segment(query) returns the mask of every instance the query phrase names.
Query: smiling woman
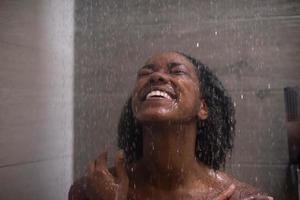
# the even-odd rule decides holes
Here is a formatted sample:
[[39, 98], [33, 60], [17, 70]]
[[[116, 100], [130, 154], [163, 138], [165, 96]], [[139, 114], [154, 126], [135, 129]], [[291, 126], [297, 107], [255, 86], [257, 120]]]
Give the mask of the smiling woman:
[[224, 166], [226, 155], [232, 148], [235, 122], [234, 115], [234, 109], [231, 99], [217, 77], [205, 66], [194, 58], [178, 52], [168, 52], [159, 54], [149, 59], [143, 67], [139, 70], [134, 89], [122, 112], [119, 127], [119, 146], [122, 150], [118, 151], [115, 168], [107, 169], [107, 153], [101, 154], [97, 160], [89, 165], [86, 176], [74, 183], [69, 192], [69, 199], [101, 199], [105, 200], [138, 199], [196, 199], [215, 200], [238, 199], [272, 199], [253, 187], [238, 181], [219, 170], [221, 166]]

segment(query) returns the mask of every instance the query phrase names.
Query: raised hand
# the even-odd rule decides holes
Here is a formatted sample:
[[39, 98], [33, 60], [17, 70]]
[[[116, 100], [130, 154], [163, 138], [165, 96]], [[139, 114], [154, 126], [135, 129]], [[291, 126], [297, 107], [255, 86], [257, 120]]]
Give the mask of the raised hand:
[[113, 176], [109, 171], [107, 165], [107, 152], [103, 153], [93, 162], [88, 165], [87, 174], [85, 180], [87, 195], [90, 200], [126, 200], [127, 198], [128, 189], [129, 181], [125, 167], [124, 160], [124, 152], [121, 150], [117, 152], [115, 164], [116, 172], [116, 176]]

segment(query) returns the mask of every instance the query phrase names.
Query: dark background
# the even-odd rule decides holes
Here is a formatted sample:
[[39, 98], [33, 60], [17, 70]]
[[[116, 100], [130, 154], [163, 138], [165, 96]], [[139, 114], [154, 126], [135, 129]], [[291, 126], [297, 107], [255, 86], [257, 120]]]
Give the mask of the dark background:
[[143, 1], [139, 0], [123, 1], [114, 0], [106, 1], [87, 1], [75, 0], [75, 9], [74, 88], [74, 178], [81, 176], [88, 161], [95, 158], [101, 151], [108, 150], [110, 154], [110, 164], [117, 148], [116, 141], [116, 128], [121, 109], [132, 88], [137, 69], [143, 64], [145, 60], [154, 54], [165, 51], [180, 51], [198, 58], [213, 69], [229, 91], [235, 101], [236, 109], [237, 126], [235, 144], [231, 159], [228, 160], [226, 170], [236, 178], [258, 187], [278, 199], [288, 199], [285, 195], [288, 191], [288, 154], [286, 120], [284, 101], [283, 88], [289, 86], [299, 86], [300, 74], [300, 2], [295, 0], [250, 0], [205, 1], [155, 0]]

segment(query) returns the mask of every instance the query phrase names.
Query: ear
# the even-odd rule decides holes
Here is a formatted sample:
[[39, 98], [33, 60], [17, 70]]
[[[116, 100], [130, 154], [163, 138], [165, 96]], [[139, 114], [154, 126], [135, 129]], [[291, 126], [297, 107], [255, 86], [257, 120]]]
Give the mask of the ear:
[[200, 120], [204, 120], [207, 119], [208, 115], [208, 108], [203, 98], [202, 100], [201, 98], [200, 103], [200, 108], [197, 114], [197, 115]]

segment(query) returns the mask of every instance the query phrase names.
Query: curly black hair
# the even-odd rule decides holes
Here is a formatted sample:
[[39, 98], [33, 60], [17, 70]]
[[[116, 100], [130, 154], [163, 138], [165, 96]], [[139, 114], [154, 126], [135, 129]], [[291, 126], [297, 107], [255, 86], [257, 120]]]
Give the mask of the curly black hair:
[[[235, 132], [235, 118], [234, 114], [235, 112], [233, 103], [231, 97], [230, 97], [220, 81], [212, 71], [198, 60], [190, 56], [180, 52], [175, 52], [183, 56], [191, 62], [195, 66], [197, 75], [198, 76], [201, 96], [204, 100], [208, 108], [208, 118], [204, 120], [198, 120], [197, 127], [197, 131], [195, 151], [195, 155], [197, 159], [212, 168], [217, 170], [225, 166], [226, 154], [233, 149], [233, 140]], [[142, 157], [143, 147], [143, 136], [141, 127], [137, 122], [133, 114], [131, 103], [131, 96], [127, 101], [122, 111], [118, 127], [118, 146], [124, 150], [127, 164], [138, 160]]]

